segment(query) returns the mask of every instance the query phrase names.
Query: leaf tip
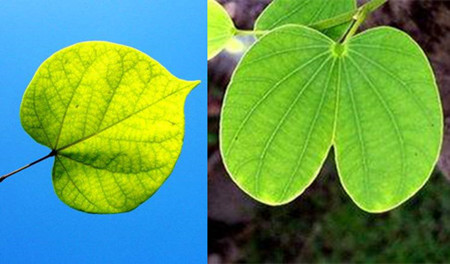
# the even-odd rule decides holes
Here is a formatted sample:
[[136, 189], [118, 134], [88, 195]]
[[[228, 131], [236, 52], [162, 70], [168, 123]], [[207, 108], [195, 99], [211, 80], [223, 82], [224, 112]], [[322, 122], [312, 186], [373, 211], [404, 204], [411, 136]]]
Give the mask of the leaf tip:
[[201, 82], [200, 80], [197, 80], [193, 81], [187, 81], [189, 85], [190, 91], [192, 90], [200, 84]]

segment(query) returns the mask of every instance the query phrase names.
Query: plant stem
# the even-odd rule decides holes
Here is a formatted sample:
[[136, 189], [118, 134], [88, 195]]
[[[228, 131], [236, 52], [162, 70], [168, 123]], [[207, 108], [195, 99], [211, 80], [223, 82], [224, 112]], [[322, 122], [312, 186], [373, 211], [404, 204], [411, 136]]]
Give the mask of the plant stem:
[[[369, 14], [377, 9], [389, 0], [371, 0], [365, 4], [355, 10], [349, 11], [331, 18], [319, 21], [308, 26], [317, 30], [322, 30], [334, 27], [343, 24], [352, 20], [354, 20], [354, 23], [351, 29], [348, 33], [351, 33], [350, 37], [354, 35], [359, 26], [363, 23], [365, 19]], [[258, 31], [256, 30], [241, 30], [237, 29], [235, 32], [235, 35], [262, 35], [267, 33], [269, 31], [265, 30]]]
[[347, 12], [332, 18], [319, 21], [308, 26], [317, 30], [322, 30], [334, 27], [340, 25], [349, 21], [353, 19], [353, 18], [357, 12], [357, 10], [354, 10]]
[[372, 0], [370, 1], [360, 7], [367, 10], [367, 14], [368, 14], [374, 11], [387, 2], [389, 0]]
[[261, 30], [263, 31], [251, 30], [242, 30], [238, 29], [237, 28], [235, 36], [236, 35], [262, 35], [267, 33], [269, 31]]
[[45, 156], [33, 162], [18, 169], [12, 172], [7, 174], [0, 177], [0, 182], [4, 181], [7, 178], [17, 173], [34, 165], [41, 162], [42, 161], [47, 159], [51, 157], [56, 155], [56, 151], [52, 151], [52, 152]]
[[354, 19], [355, 19], [351, 27], [345, 36], [343, 43], [347, 43], [348, 40], [355, 34], [359, 27], [365, 20], [367, 17], [367, 12], [366, 10], [362, 8], [361, 10], [360, 8], [354, 17]]
[[382, 5], [388, 1], [389, 0], [370, 0], [372, 1], [368, 2], [360, 7], [358, 9], [353, 17], [354, 21], [351, 27], [345, 36], [345, 37], [342, 43], [346, 43], [357, 31], [360, 26], [365, 20], [370, 13], [377, 9]]
[[334, 27], [345, 23], [355, 19], [355, 17], [361, 9], [365, 9], [367, 11], [367, 15], [377, 9], [386, 2], [389, 0], [373, 0], [369, 2], [368, 2], [357, 9], [355, 10], [349, 11], [334, 17], [316, 22], [316, 23], [311, 24], [308, 26], [317, 30], [322, 30]]

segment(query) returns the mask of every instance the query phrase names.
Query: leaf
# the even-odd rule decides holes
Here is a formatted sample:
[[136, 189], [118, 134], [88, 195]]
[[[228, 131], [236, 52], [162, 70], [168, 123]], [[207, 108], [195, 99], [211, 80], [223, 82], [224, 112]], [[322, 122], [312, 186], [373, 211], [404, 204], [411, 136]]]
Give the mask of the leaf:
[[[309, 26], [317, 22], [337, 16], [346, 12], [351, 11], [356, 9], [356, 0], [335, 0], [331, 1], [327, 0], [274, 0], [263, 12], [256, 21], [255, 26], [255, 30], [271, 30], [277, 27], [289, 24], [296, 24]], [[324, 30], [322, 32], [337, 41], [347, 30], [352, 22], [350, 22]]]
[[226, 167], [232, 178], [244, 191], [257, 200], [266, 204], [279, 205], [290, 202], [302, 193], [312, 182], [317, 175], [331, 147], [334, 147], [339, 176], [346, 191], [358, 206], [369, 212], [380, 212], [389, 210], [401, 204], [419, 190], [427, 180], [437, 160], [442, 138], [442, 112], [436, 84], [430, 65], [421, 49], [407, 34], [389, 27], [375, 28], [355, 36], [346, 45], [338, 44], [320, 32], [303, 26], [291, 25], [281, 27], [262, 37], [247, 53], [238, 66], [227, 90], [222, 111], [220, 135], [221, 149]]
[[83, 42], [69, 47], [55, 53], [40, 66], [25, 93], [20, 112], [22, 124], [27, 133], [38, 142], [50, 148], [56, 153], [53, 171], [53, 180], [54, 188], [59, 198], [68, 205], [79, 210], [92, 213], [116, 213], [130, 211], [149, 198], [162, 184], [171, 173], [181, 150], [184, 131], [184, 120], [183, 109], [186, 96], [199, 82], [188, 82], [176, 78], [157, 62], [141, 52], [132, 48], [107, 42]]
[[233, 38], [236, 32], [236, 29], [233, 23], [226, 10], [215, 0], [208, 0], [208, 61], [214, 57], [224, 49], [229, 41]]

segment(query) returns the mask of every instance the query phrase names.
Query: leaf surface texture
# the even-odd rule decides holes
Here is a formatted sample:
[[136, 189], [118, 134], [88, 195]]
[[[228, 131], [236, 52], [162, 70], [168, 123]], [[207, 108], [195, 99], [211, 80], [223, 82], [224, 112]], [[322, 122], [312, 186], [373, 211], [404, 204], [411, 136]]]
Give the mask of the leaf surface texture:
[[436, 84], [432, 70], [422, 50], [407, 34], [389, 27], [375, 28], [355, 36], [345, 45], [337, 44], [324, 34], [303, 26], [290, 25], [281, 27], [262, 37], [246, 54], [235, 71], [225, 97], [221, 120], [221, 149], [226, 167], [234, 181], [247, 193], [263, 203], [274, 205], [284, 204], [294, 199], [308, 187], [317, 175], [330, 149], [334, 147], [339, 176], [346, 191], [359, 207], [370, 212], [382, 212], [396, 207], [417, 192], [427, 180], [437, 160], [442, 138], [442, 112]]
[[130, 211], [149, 198], [161, 185], [171, 173], [181, 150], [184, 133], [184, 102], [187, 95], [199, 83], [180, 80], [168, 72], [165, 68], [142, 52], [126, 46], [105, 42], [83, 42], [64, 49], [54, 54], [41, 65], [26, 90], [21, 107], [21, 119], [23, 127], [35, 140], [56, 152], [53, 174], [54, 189], [61, 200], [75, 209], [93, 213], [114, 213]]

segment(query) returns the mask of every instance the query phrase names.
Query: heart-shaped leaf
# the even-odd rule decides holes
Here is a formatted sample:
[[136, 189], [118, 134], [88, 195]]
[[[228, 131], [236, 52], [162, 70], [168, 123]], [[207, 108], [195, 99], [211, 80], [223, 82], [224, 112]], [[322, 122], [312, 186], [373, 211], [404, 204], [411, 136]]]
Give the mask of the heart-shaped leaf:
[[382, 212], [396, 207], [417, 192], [427, 180], [437, 160], [441, 144], [443, 127], [442, 113], [438, 91], [430, 64], [420, 47], [406, 34], [396, 29], [386, 27], [374, 28], [353, 37], [345, 44], [338, 44], [322, 33], [303, 26], [290, 25], [281, 27], [262, 37], [247, 53], [238, 66], [227, 90], [222, 111], [220, 137], [222, 154], [228, 171], [235, 182], [252, 197], [264, 203], [274, 205], [284, 204], [296, 198], [310, 185], [318, 173], [331, 147], [335, 148], [337, 165], [341, 181], [345, 189], [358, 206], [369, 212]]
[[27, 133], [38, 142], [52, 149], [55, 156], [53, 172], [53, 182], [56, 193], [63, 202], [78, 210], [94, 213], [116, 213], [130, 211], [149, 198], [161, 185], [171, 173], [181, 150], [184, 131], [184, 120], [183, 109], [186, 96], [199, 83], [180, 80], [169, 73], [165, 68], [142, 52], [126, 46], [105, 42], [84, 42], [69, 47], [57, 52], [44, 62], [39, 68], [25, 92], [20, 112], [22, 124]]
[[208, 60], [213, 58], [225, 48], [227, 44], [233, 37], [236, 33], [236, 29], [233, 23], [226, 10], [215, 0], [208, 0]]
[[[294, 0], [274, 0], [263, 12], [257, 20], [255, 24], [255, 30], [271, 30], [283, 25], [292, 24], [304, 25], [309, 26], [317, 22], [332, 18], [339, 15], [356, 9], [356, 0]], [[322, 30], [323, 33], [336, 40], [340, 38], [346, 31], [350, 25], [350, 21], [346, 23]]]

